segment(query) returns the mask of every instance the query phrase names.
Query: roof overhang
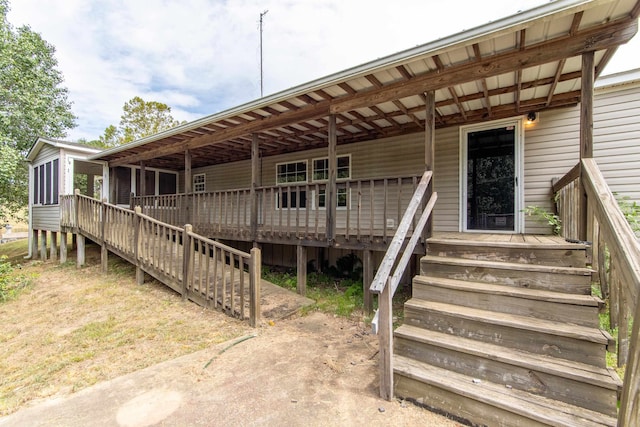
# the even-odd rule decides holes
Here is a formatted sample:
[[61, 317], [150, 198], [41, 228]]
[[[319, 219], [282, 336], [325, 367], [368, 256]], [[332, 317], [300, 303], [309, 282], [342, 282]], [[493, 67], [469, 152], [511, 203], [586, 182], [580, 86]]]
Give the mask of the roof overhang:
[[262, 157], [326, 146], [328, 137], [328, 116], [336, 115], [338, 143], [342, 144], [422, 131], [425, 123], [425, 92], [434, 91], [436, 101], [436, 128], [516, 116], [530, 112], [575, 105], [580, 100], [581, 54], [594, 51], [597, 76], [618, 48], [632, 38], [637, 31], [640, 0], [559, 0], [514, 15], [292, 88], [125, 145], [104, 151], [91, 158], [108, 161], [111, 166], [144, 162], [149, 166], [178, 170], [184, 168], [184, 152], [190, 150], [193, 167], [230, 162], [249, 158], [252, 138], [257, 136]]
[[38, 137], [27, 154], [25, 159], [29, 162], [33, 162], [44, 145], [49, 145], [59, 149], [65, 149], [84, 154], [88, 156], [95, 155], [101, 152], [102, 150], [97, 148], [91, 147], [76, 143], [65, 141], [41, 137]]

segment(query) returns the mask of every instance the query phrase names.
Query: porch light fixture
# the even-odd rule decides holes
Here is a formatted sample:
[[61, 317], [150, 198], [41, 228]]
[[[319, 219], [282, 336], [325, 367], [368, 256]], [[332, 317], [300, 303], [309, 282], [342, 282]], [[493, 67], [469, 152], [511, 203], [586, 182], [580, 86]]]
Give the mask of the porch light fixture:
[[537, 113], [535, 112], [529, 112], [527, 115], [527, 122], [529, 123], [533, 123], [537, 118]]

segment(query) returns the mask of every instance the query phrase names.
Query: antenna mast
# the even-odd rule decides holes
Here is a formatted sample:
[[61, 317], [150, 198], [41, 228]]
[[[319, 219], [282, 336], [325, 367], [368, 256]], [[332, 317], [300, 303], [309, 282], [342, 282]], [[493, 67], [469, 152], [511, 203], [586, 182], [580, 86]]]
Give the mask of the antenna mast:
[[260, 13], [259, 27], [260, 31], [260, 96], [263, 97], [263, 36], [262, 38], [263, 32], [263, 18], [268, 12], [268, 10], [263, 11], [265, 12]]

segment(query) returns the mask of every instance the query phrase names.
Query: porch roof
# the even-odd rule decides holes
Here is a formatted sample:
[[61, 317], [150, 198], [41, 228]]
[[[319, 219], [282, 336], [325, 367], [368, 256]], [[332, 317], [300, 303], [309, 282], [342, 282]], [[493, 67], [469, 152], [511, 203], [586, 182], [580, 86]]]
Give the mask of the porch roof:
[[144, 161], [148, 166], [177, 170], [185, 168], [184, 151], [190, 149], [194, 168], [250, 158], [252, 134], [258, 135], [261, 156], [266, 156], [327, 146], [329, 114], [336, 114], [338, 144], [342, 144], [423, 131], [425, 119], [425, 92], [435, 90], [437, 128], [491, 120], [576, 104], [580, 100], [581, 54], [594, 50], [597, 77], [620, 45], [631, 39], [637, 31], [640, 0], [559, 0], [441, 39], [277, 93], [128, 144], [101, 152], [91, 158], [108, 161], [112, 167]]

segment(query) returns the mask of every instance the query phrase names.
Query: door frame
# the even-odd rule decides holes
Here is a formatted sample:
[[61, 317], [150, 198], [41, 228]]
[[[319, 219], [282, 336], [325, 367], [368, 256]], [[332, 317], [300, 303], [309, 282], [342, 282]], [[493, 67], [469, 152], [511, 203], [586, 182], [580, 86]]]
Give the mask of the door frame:
[[[477, 233], [516, 234], [524, 233], [524, 213], [522, 212], [524, 199], [524, 125], [522, 117], [518, 117], [462, 126], [459, 130], [459, 219], [459, 232]], [[494, 129], [508, 126], [514, 126], [515, 135], [514, 146], [514, 169], [515, 181], [514, 186], [515, 190], [514, 199], [514, 231], [492, 230], [467, 230], [467, 223], [467, 135], [472, 132]]]

